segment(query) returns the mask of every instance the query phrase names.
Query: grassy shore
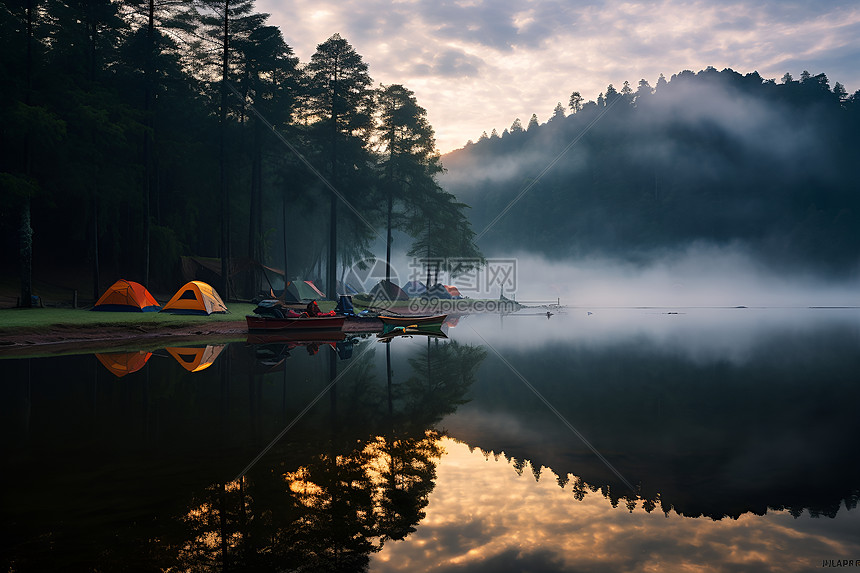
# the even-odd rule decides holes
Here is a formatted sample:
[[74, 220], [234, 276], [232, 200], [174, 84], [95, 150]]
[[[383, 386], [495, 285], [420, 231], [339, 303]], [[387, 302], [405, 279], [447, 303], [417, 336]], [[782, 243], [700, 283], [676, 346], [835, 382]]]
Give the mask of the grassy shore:
[[188, 315], [177, 315], [165, 313], [92, 312], [88, 310], [55, 308], [11, 309], [0, 310], [0, 332], [18, 331], [22, 330], [31, 331], [61, 327], [99, 328], [105, 326], [117, 327], [162, 326], [167, 327], [186, 326], [216, 322], [229, 322], [244, 321], [245, 315], [253, 311], [255, 305], [247, 303], [231, 303], [227, 305], [229, 312], [225, 314], [213, 314], [208, 316]]

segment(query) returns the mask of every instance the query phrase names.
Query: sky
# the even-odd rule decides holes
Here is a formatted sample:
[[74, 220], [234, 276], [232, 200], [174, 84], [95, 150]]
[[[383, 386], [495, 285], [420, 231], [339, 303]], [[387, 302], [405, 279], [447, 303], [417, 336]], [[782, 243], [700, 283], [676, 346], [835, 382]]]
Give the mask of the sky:
[[414, 91], [436, 132], [437, 146], [443, 154], [496, 129], [500, 133], [518, 117], [525, 125], [533, 113], [544, 124], [559, 101], [566, 106], [572, 91], [579, 91], [586, 100], [593, 100], [611, 83], [619, 90], [626, 79], [634, 89], [642, 78], [654, 86], [661, 72], [668, 79], [679, 71], [730, 68], [743, 74], [758, 71], [763, 78], [779, 80], [787, 72], [798, 78], [802, 72], [826, 73], [832, 85], [839, 81], [851, 94], [860, 88], [860, 3], [850, 0], [684, 1], [641, 2], [617, 0], [398, 0], [257, 0], [257, 10], [271, 14], [269, 23], [280, 27], [285, 39], [303, 63], [307, 63], [318, 45], [337, 32], [351, 43], [367, 64], [376, 85], [399, 83]]

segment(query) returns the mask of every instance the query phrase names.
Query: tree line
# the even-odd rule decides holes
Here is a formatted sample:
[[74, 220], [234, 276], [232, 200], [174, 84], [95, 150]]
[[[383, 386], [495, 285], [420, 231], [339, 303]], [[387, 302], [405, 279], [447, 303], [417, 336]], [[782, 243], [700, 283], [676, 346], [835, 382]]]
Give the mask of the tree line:
[[[425, 256], [479, 256], [463, 205], [435, 182], [442, 168], [432, 129], [413, 92], [401, 85], [374, 86], [367, 64], [345, 38], [335, 34], [320, 44], [308, 63], [300, 62], [278, 28], [267, 23], [268, 15], [255, 12], [252, 0], [7, 0], [0, 5], [0, 183], [3, 207], [0, 219], [4, 252], [19, 266], [22, 305], [31, 302], [33, 265], [71, 264], [91, 271], [94, 297], [119, 275], [163, 290], [175, 288], [180, 254], [221, 258], [221, 290], [225, 297], [250, 296], [259, 279], [233, 283], [229, 278], [240, 259], [284, 268], [287, 277], [325, 274], [327, 293], [334, 293], [338, 270], [371, 255], [371, 244], [380, 237], [390, 245], [394, 228], [414, 237]], [[426, 238], [428, 227], [446, 229]]]
[[[755, 72], [743, 75], [730, 69], [708, 68], [697, 73], [686, 70], [667, 79], [661, 75], [654, 88], [643, 78], [635, 89], [626, 81], [620, 91], [610, 84], [596, 101], [587, 101], [575, 90], [565, 106], [560, 101], [549, 120], [541, 125], [534, 114], [525, 128], [519, 118], [500, 135], [496, 130], [444, 157], [448, 170], [442, 185], [476, 207], [472, 220], [486, 250], [523, 248], [555, 257], [613, 256], [639, 261], [698, 242], [745, 247], [770, 264], [783, 267], [804, 266], [841, 274], [856, 272], [860, 251], [860, 128], [860, 91], [850, 95], [838, 81], [831, 87], [827, 75], [804, 72], [797, 79], [788, 73], [778, 81], [765, 79]], [[513, 203], [505, 216], [492, 222]]]

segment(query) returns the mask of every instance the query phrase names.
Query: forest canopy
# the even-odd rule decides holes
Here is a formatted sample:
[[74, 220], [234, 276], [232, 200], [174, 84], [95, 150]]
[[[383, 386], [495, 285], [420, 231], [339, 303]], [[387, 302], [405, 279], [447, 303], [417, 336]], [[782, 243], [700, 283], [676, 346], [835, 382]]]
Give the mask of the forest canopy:
[[22, 301], [29, 304], [34, 266], [92, 273], [93, 298], [120, 276], [141, 282], [154, 289], [176, 289], [181, 255], [220, 258], [222, 282], [216, 286], [226, 298], [252, 296], [261, 277], [226, 280], [239, 258], [283, 269], [289, 278], [324, 278], [330, 297], [339, 271], [370, 255], [374, 240], [392, 241], [390, 229], [399, 229], [423, 244], [426, 214], [449, 213], [452, 232], [432, 237], [433, 251], [479, 257], [461, 202], [453, 207], [434, 179], [441, 170], [434, 132], [412, 91], [402, 85], [375, 86], [367, 63], [339, 33], [320, 43], [309, 62], [300, 62], [278, 28], [267, 24], [268, 15], [255, 12], [253, 0], [197, 0], [181, 2], [161, 0], [18, 0], [0, 3], [0, 188], [3, 206], [0, 225], [4, 273], [20, 268]]
[[579, 92], [572, 92], [566, 106], [559, 103], [548, 122], [540, 125], [534, 115], [525, 130], [519, 117], [503, 133], [486, 136], [442, 157], [448, 171], [442, 180], [444, 187], [474, 207], [470, 216], [486, 253], [524, 249], [555, 258], [612, 256], [639, 262], [699, 242], [744, 248], [774, 267], [793, 265], [842, 274], [858, 272], [860, 247], [860, 91], [850, 96], [838, 81], [832, 88], [826, 75], [803, 72], [797, 80], [787, 73], [779, 82], [757, 75], [710, 68], [699, 72], [683, 71], [667, 81], [662, 75], [654, 88], [642, 79], [635, 90], [626, 81], [620, 91], [611, 85], [594, 101], [585, 102]]

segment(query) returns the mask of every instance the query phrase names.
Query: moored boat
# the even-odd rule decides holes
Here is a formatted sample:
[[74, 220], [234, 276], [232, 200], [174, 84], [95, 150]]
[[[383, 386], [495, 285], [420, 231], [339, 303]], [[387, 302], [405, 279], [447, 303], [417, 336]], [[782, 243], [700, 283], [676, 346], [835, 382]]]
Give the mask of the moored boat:
[[414, 332], [435, 332], [440, 331], [447, 315], [419, 316], [405, 316], [397, 317], [385, 315], [380, 315], [379, 318], [383, 324], [383, 335], [398, 329], [407, 329]]
[[246, 315], [246, 319], [249, 331], [271, 331], [294, 330], [341, 330], [345, 319], [345, 316], [318, 316], [292, 317], [282, 318], [278, 317]]

